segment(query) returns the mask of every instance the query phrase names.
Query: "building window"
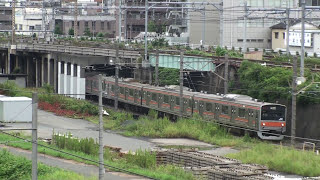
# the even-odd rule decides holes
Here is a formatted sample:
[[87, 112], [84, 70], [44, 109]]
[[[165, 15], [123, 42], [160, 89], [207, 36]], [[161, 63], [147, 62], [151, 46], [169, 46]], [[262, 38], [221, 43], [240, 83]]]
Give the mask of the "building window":
[[101, 22], [101, 30], [104, 30], [104, 22]]
[[88, 22], [85, 22], [85, 28], [88, 28], [89, 25]]
[[264, 39], [258, 39], [259, 44], [260, 43], [263, 43], [264, 41]]
[[29, 30], [34, 30], [34, 26], [29, 26]]
[[236, 41], [240, 42], [243, 42], [243, 39], [239, 39]]
[[74, 21], [72, 21], [72, 28], [74, 28]]
[[35, 30], [41, 30], [41, 25], [35, 25]]
[[275, 32], [275, 39], [279, 39], [279, 32]]
[[22, 24], [19, 24], [19, 30], [22, 30], [23, 28]]
[[110, 22], [107, 22], [107, 29], [110, 30], [111, 29], [110, 24]]
[[286, 35], [285, 37], [285, 32], [283, 32], [283, 39], [285, 39]]
[[[306, 1], [306, 6], [320, 6], [320, 0], [306, 0], [305, 3]], [[301, 7], [301, 0], [299, 0], [299, 3]]]

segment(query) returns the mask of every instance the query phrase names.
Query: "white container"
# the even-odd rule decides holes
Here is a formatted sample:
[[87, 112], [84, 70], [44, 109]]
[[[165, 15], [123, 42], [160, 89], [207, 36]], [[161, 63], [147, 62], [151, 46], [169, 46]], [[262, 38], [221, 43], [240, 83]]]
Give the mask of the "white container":
[[23, 97], [0, 97], [0, 122], [12, 123], [13, 122], [32, 122], [32, 100], [31, 98]]

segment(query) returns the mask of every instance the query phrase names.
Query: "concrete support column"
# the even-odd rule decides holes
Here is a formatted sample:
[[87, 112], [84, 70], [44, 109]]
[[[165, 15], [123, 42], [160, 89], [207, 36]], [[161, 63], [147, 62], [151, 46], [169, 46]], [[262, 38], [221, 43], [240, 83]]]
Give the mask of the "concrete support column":
[[48, 62], [47, 67], [48, 67], [47, 70], [47, 83], [50, 84], [51, 84], [50, 81], [50, 72], [51, 72], [50, 68], [51, 62], [50, 64], [51, 55], [48, 55], [48, 57], [47, 64]]
[[57, 66], [58, 70], [57, 75], [58, 81], [57, 85], [58, 83], [57, 87], [58, 85], [57, 89], [57, 93], [60, 94], [61, 94], [61, 77], [60, 79], [61, 75], [61, 63], [62, 62], [58, 61], [58, 68]]
[[57, 92], [58, 87], [57, 86], [57, 61], [58, 60], [54, 59], [54, 75], [53, 80], [54, 78], [54, 83], [53, 88], [54, 86], [54, 92]]
[[74, 66], [71, 62], [70, 69], [71, 67], [70, 72], [70, 90], [69, 91], [70, 97], [74, 97], [75, 96], [71, 94], [74, 94], [74, 90], [73, 87], [74, 89], [73, 84], [74, 86], [73, 82], [74, 84], [73, 78], [74, 80]]
[[77, 84], [76, 82], [77, 86], [76, 91], [77, 96], [76, 96], [79, 100], [81, 98], [80, 91], [80, 83], [81, 71], [79, 63], [77, 66], [77, 78], [76, 76]]
[[10, 49], [8, 49], [7, 63], [7, 74], [10, 74], [11, 72], [11, 60], [10, 57], [11, 59], [10, 53]]
[[38, 84], [39, 81], [39, 78], [38, 77], [39, 73], [37, 72], [39, 72], [38, 67], [38, 59], [35, 59], [36, 67], [35, 72], [36, 70], [35, 75], [35, 84], [36, 88], [40, 87], [38, 86], [39, 82]]
[[44, 63], [45, 65], [44, 61], [45, 63], [45, 59], [42, 55], [41, 60], [41, 70], [42, 68], [41, 73], [41, 85], [43, 86], [45, 83], [45, 79], [44, 81], [45, 77], [44, 75], [45, 69]]
[[67, 70], [68, 72], [67, 67], [67, 62], [65, 62], [64, 65], [64, 87], [63, 94], [67, 94], [68, 93], [67, 90]]
[[30, 59], [29, 61], [30, 57], [28, 56], [26, 56], [26, 65], [27, 79], [26, 77], [27, 81], [27, 88], [29, 85], [30, 80], [29, 82], [30, 73], [29, 70], [30, 70], [29, 63]]
[[19, 68], [19, 56], [17, 54], [15, 57], [15, 68]]

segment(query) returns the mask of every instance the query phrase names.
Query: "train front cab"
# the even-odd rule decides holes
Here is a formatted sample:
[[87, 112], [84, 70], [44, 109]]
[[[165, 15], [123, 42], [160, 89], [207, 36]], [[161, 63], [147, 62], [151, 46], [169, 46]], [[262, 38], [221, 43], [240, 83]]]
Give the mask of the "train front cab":
[[286, 130], [286, 108], [284, 105], [274, 104], [267, 104], [269, 105], [265, 105], [261, 106], [261, 112], [260, 119], [258, 136], [262, 139], [271, 140], [282, 140], [284, 136], [282, 135]]

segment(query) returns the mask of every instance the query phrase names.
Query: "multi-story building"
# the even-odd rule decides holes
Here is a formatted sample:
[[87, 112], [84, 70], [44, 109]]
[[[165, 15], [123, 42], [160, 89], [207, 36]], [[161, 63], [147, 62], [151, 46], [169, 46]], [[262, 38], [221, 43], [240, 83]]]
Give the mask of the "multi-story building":
[[[148, 25], [149, 31], [155, 31], [160, 34], [166, 34], [172, 36], [180, 37], [180, 35], [187, 32], [187, 22], [184, 17], [187, 13], [178, 8], [175, 10], [160, 8], [151, 8], [148, 12]], [[142, 32], [145, 32], [145, 0], [136, 1], [134, 0], [128, 0], [124, 1], [122, 0], [121, 5], [122, 9], [121, 10], [121, 39], [132, 39], [138, 35]], [[117, 23], [116, 32], [117, 36], [119, 37], [119, 29], [118, 25], [120, 21], [119, 10], [119, 0], [109, 0], [107, 4], [111, 7], [116, 8], [113, 12], [116, 18], [116, 25]], [[147, 1], [150, 2], [167, 2], [164, 0], [158, 0], [156, 1], [152, 0]], [[163, 5], [157, 5], [154, 7], [158, 7]], [[170, 2], [176, 2], [175, 0]], [[179, 4], [174, 6], [180, 6]], [[130, 7], [126, 8], [123, 7]], [[138, 8], [131, 8], [136, 7]]]
[[[281, 8], [283, 9], [288, 7], [295, 9], [300, 8], [300, 0], [223, 0], [223, 14], [222, 18], [220, 16], [218, 10], [210, 5], [205, 6], [206, 10], [205, 19], [201, 11], [193, 13], [189, 20], [189, 24], [190, 44], [199, 44], [202, 39], [205, 45], [220, 45], [220, 34], [223, 34], [223, 46], [242, 47], [244, 44], [244, 30], [245, 2], [247, 2], [248, 14], [247, 24], [246, 43], [246, 47], [265, 48], [271, 48], [272, 44], [271, 31], [270, 27], [281, 22], [286, 22], [286, 13], [279, 14], [265, 11], [251, 11], [252, 8], [269, 9]], [[320, 0], [306, 0], [306, 6], [320, 6]], [[301, 12], [296, 11], [290, 13], [290, 18], [301, 19]], [[308, 14], [308, 17], [318, 17], [315, 11]], [[222, 2], [220, 0], [207, 0], [207, 2], [216, 3]], [[223, 19], [223, 28], [221, 28], [220, 23], [221, 18]], [[198, 0], [189, 0], [193, 2]], [[223, 32], [219, 31], [223, 29]]]
[[0, 7], [0, 30], [11, 30], [12, 28], [12, 9], [11, 7], [1, 6]]

